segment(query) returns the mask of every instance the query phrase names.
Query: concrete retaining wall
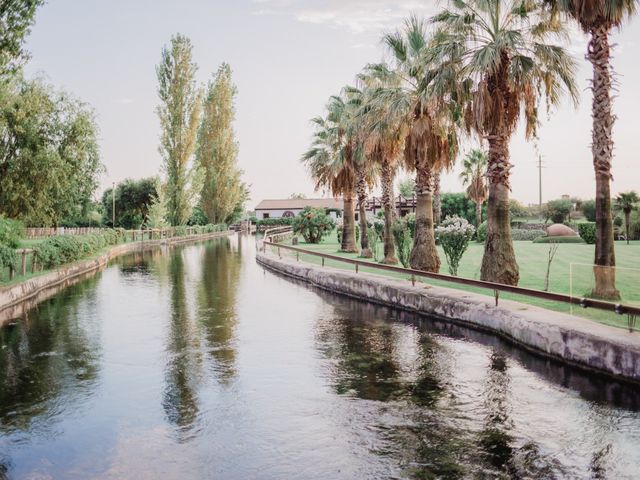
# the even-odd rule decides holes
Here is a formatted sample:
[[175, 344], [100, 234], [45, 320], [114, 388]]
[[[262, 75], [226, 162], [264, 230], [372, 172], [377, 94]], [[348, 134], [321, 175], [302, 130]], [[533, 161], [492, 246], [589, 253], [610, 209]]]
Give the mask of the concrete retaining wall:
[[230, 235], [233, 232], [214, 232], [214, 233], [171, 238], [167, 239], [139, 241], [114, 246], [98, 257], [69, 264], [47, 273], [37, 276], [16, 284], [0, 288], [0, 326], [21, 315], [24, 310], [58, 293], [61, 289], [84, 279], [104, 267], [112, 259], [126, 254], [159, 248], [163, 246], [198, 242]]
[[511, 340], [530, 350], [576, 365], [640, 383], [640, 332], [629, 333], [625, 330], [607, 326], [581, 318], [503, 299], [497, 308], [493, 298], [457, 290], [420, 284], [412, 286], [410, 282], [364, 273], [358, 273], [327, 267], [321, 267], [300, 262], [287, 258], [279, 258], [268, 252], [257, 254], [257, 262], [268, 268], [336, 293], [421, 314], [460, 322], [495, 333]]

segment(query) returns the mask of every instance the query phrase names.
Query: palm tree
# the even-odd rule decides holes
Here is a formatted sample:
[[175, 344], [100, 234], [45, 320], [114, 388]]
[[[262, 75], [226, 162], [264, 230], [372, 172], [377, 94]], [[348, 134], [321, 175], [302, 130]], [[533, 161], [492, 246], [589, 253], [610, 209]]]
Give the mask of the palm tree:
[[345, 141], [344, 131], [340, 123], [340, 118], [344, 109], [344, 102], [340, 97], [332, 96], [327, 105], [328, 114], [326, 118], [317, 117], [311, 120], [316, 128], [311, 148], [303, 154], [302, 161], [307, 164], [315, 183], [315, 189], [328, 188], [334, 196], [343, 196], [343, 230], [341, 251], [352, 253], [357, 252], [355, 233], [355, 219], [353, 198], [354, 194], [356, 177], [353, 159], [353, 150], [350, 144]]
[[482, 222], [482, 206], [487, 197], [486, 173], [487, 167], [487, 156], [485, 152], [479, 149], [473, 149], [464, 157], [464, 168], [460, 175], [463, 185], [467, 186], [466, 192], [468, 197], [476, 204], [476, 227], [479, 227]]
[[613, 150], [612, 130], [615, 119], [612, 113], [612, 104], [611, 95], [612, 83], [611, 48], [609, 42], [609, 37], [612, 29], [621, 25], [625, 19], [635, 14], [637, 7], [637, 0], [545, 0], [555, 10], [563, 11], [575, 19], [590, 37], [586, 56], [593, 66], [593, 75], [592, 90], [593, 94], [592, 111], [593, 122], [592, 137], [592, 150], [593, 162], [596, 178], [596, 240], [594, 273], [595, 283], [594, 295], [603, 298], [619, 299], [619, 293], [615, 286], [615, 268], [615, 259], [610, 187]]
[[431, 56], [429, 43], [424, 22], [415, 17], [409, 17], [401, 31], [385, 35], [384, 41], [395, 62], [395, 69], [390, 70], [384, 65], [369, 66], [380, 78], [391, 78], [381, 96], [389, 106], [388, 115], [398, 118], [405, 126], [407, 134], [404, 145], [404, 167], [416, 174], [416, 218], [413, 248], [410, 257], [410, 264], [412, 268], [433, 272], [439, 271], [440, 263], [435, 243], [433, 215], [433, 199], [434, 183], [440, 170], [451, 167], [457, 151], [457, 138], [455, 125], [450, 114], [450, 108], [457, 97], [452, 90], [446, 88], [452, 84], [450, 70], [436, 68], [428, 61]]
[[633, 210], [637, 208], [637, 204], [640, 200], [637, 193], [634, 191], [629, 191], [631, 192], [621, 193], [616, 197], [614, 206], [616, 210], [624, 212], [625, 226], [626, 238], [627, 244], [629, 244], [630, 222], [630, 215]]
[[466, 128], [476, 132], [489, 143], [488, 176], [489, 192], [487, 214], [487, 236], [481, 270], [482, 280], [516, 285], [520, 277], [513, 247], [509, 216], [510, 164], [509, 143], [523, 110], [525, 117], [527, 138], [534, 136], [538, 120], [538, 106], [541, 95], [545, 97], [548, 105], [555, 105], [560, 101], [562, 90], [567, 91], [575, 101], [577, 97], [574, 80], [575, 62], [563, 48], [550, 42], [564, 34], [563, 25], [541, 8], [538, 2], [517, 0], [457, 0], [431, 20], [441, 28], [435, 35], [434, 50], [443, 62], [459, 63], [459, 82], [469, 87], [469, 97], [463, 113]]

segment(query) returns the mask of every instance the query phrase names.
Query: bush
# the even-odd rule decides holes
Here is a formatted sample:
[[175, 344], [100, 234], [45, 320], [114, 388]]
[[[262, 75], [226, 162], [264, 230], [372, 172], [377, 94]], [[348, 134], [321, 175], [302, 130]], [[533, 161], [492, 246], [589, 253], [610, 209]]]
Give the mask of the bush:
[[512, 237], [513, 241], [532, 241], [539, 237], [546, 235], [546, 231], [537, 229], [532, 230], [526, 229], [511, 229]]
[[410, 255], [412, 246], [412, 242], [410, 233], [407, 222], [404, 220], [400, 219], [395, 221], [392, 227], [392, 232], [394, 239], [398, 258], [403, 266], [407, 269], [409, 267]]
[[578, 229], [579, 235], [587, 244], [595, 244], [596, 238], [596, 224], [591, 222], [589, 223], [583, 223], [578, 225]]
[[16, 269], [18, 268], [18, 256], [16, 253], [15, 249], [6, 245], [0, 244], [0, 269], [2, 269], [10, 267]]
[[404, 217], [404, 221], [405, 220], [411, 236], [413, 239], [415, 236], [415, 213], [409, 213]]
[[539, 237], [534, 240], [533, 243], [543, 243], [541, 244], [553, 243], [564, 244], [562, 243], [571, 244], [585, 244], [584, 240], [578, 236], [545, 236], [543, 237]]
[[294, 224], [295, 217], [284, 217], [280, 218], [275, 218], [259, 219], [256, 223], [257, 227], [289, 226]]
[[24, 231], [22, 223], [16, 220], [0, 217], [0, 244], [8, 247], [14, 249], [18, 247]]
[[37, 262], [44, 268], [53, 268], [68, 263], [73, 262], [96, 253], [106, 246], [118, 244], [124, 237], [124, 231], [120, 229], [116, 230], [109, 229], [98, 233], [79, 236], [63, 235], [50, 237], [38, 245], [34, 249], [34, 255]]
[[331, 232], [335, 225], [334, 220], [326, 214], [324, 209], [315, 209], [310, 207], [306, 207], [298, 216], [294, 217], [293, 226], [294, 233], [302, 235], [307, 243], [319, 243], [325, 235]]
[[566, 220], [570, 213], [573, 205], [571, 200], [565, 199], [560, 199], [549, 201], [543, 208], [543, 215], [546, 221], [550, 219], [553, 223], [562, 223]]
[[476, 241], [479, 243], [483, 243], [486, 241], [487, 233], [487, 222], [483, 221], [479, 227], [477, 228], [476, 235]]
[[[342, 242], [343, 227], [344, 226], [340, 225], [336, 229], [336, 234], [338, 242], [340, 245]], [[356, 241], [357, 243], [360, 239], [360, 228], [358, 224], [355, 225], [355, 231]]]
[[435, 230], [436, 235], [443, 249], [448, 262], [449, 271], [451, 275], [456, 276], [459, 263], [468, 246], [469, 241], [473, 238], [476, 229], [466, 219], [455, 216], [453, 217], [447, 217]]
[[587, 200], [582, 203], [581, 208], [584, 215], [586, 219], [590, 222], [595, 222], [596, 218], [596, 207], [595, 200]]

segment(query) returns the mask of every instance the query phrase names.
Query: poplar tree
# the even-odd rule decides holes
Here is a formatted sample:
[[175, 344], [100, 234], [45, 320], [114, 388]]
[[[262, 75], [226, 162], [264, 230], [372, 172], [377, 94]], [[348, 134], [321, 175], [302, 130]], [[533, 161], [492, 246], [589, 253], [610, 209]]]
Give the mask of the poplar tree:
[[247, 197], [247, 189], [241, 178], [242, 172], [237, 165], [238, 146], [233, 126], [235, 116], [234, 99], [238, 91], [232, 81], [232, 72], [228, 63], [223, 63], [219, 68], [213, 80], [209, 82], [205, 96], [202, 120], [199, 128], [196, 157], [196, 161], [204, 182], [200, 198], [201, 205], [209, 222], [214, 224], [228, 222]]
[[194, 152], [201, 105], [201, 95], [195, 80], [197, 67], [192, 58], [192, 44], [187, 37], [177, 34], [171, 38], [170, 45], [163, 48], [160, 63], [156, 69], [159, 84], [158, 91], [161, 102], [157, 110], [162, 130], [159, 150], [162, 155], [167, 176], [167, 216], [170, 225], [183, 225], [187, 223], [192, 210], [189, 187], [190, 175], [189, 162]]

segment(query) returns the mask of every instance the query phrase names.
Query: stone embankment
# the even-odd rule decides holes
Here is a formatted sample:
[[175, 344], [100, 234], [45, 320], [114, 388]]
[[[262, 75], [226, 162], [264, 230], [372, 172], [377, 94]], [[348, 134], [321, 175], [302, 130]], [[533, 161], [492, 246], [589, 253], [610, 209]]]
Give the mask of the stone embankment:
[[317, 287], [339, 294], [428, 316], [462, 323], [497, 334], [534, 352], [585, 368], [640, 383], [640, 334], [608, 326], [570, 315], [502, 299], [497, 307], [493, 298], [477, 294], [446, 288], [431, 286], [419, 283], [414, 286], [408, 281], [398, 280], [372, 274], [358, 273], [327, 267], [322, 267], [279, 257], [268, 252], [257, 254], [257, 261], [266, 268], [309, 283]]

